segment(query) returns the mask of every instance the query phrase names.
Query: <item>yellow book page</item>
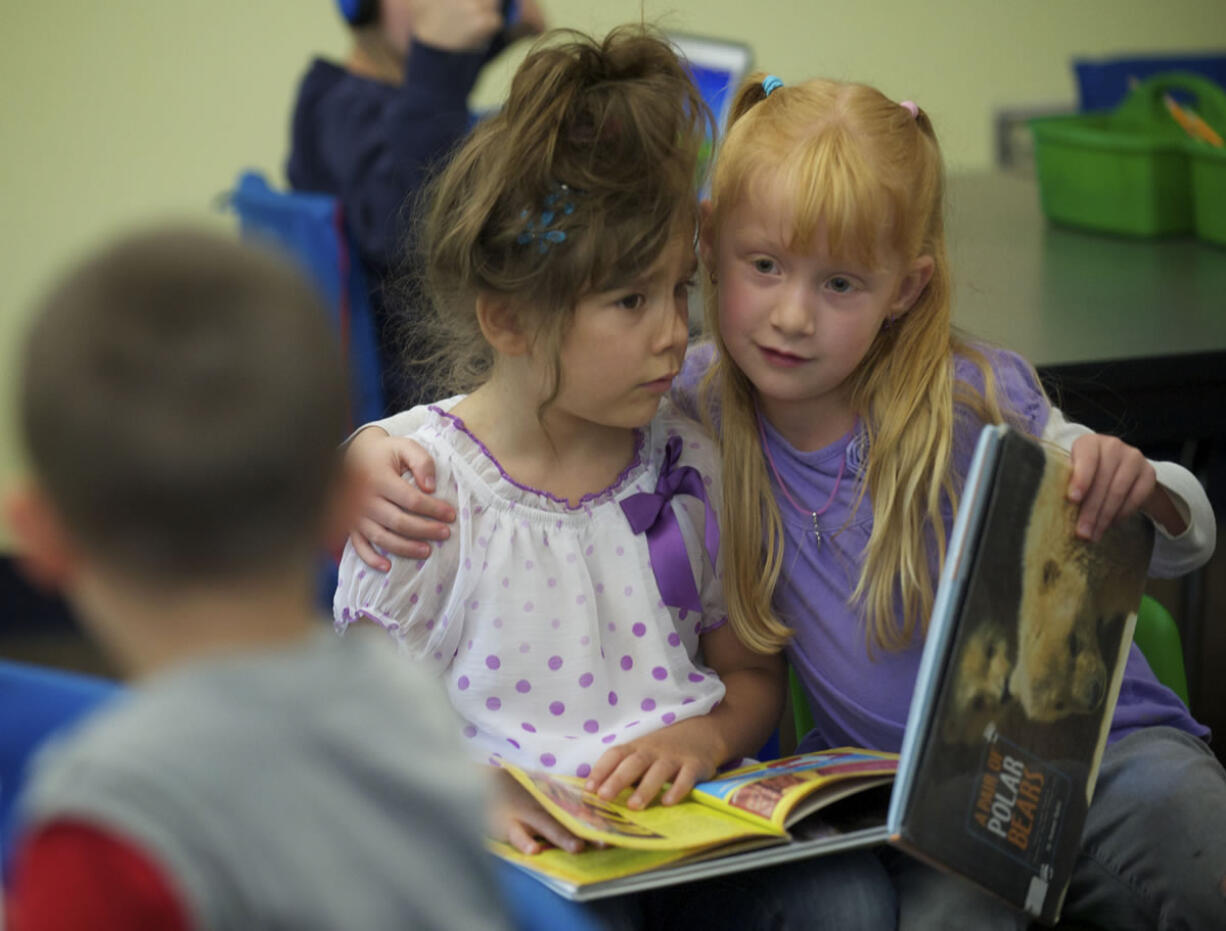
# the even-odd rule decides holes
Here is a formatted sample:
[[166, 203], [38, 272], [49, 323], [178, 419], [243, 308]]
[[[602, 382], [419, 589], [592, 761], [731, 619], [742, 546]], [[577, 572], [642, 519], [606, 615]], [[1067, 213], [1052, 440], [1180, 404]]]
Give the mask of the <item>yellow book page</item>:
[[723, 844], [735, 839], [758, 835], [787, 837], [785, 830], [766, 824], [751, 824], [734, 811], [724, 812], [690, 800], [668, 807], [655, 803], [642, 810], [631, 810], [622, 804], [631, 792], [627, 789], [614, 801], [606, 801], [583, 789], [583, 780], [571, 777], [524, 771], [504, 762], [503, 767], [519, 782], [562, 824], [578, 836], [610, 845], [641, 850], [682, 850]]
[[576, 854], [552, 847], [532, 855], [524, 854], [509, 844], [488, 840], [488, 847], [496, 856], [579, 887], [647, 872], [686, 858], [692, 851], [685, 849], [649, 851], [615, 847], [596, 848], [590, 846]]
[[897, 768], [898, 754], [845, 747], [810, 753], [752, 765], [730, 771], [695, 787], [693, 796], [704, 805], [783, 830], [800, 817], [840, 798], [892, 780]]

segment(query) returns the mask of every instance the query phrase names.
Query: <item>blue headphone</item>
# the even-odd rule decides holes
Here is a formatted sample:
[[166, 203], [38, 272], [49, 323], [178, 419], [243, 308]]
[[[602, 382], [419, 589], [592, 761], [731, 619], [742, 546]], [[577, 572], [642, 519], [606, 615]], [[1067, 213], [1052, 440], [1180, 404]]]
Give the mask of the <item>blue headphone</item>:
[[378, 20], [379, 6], [378, 0], [337, 0], [340, 12], [344, 19], [352, 26], [357, 27], [371, 24]]

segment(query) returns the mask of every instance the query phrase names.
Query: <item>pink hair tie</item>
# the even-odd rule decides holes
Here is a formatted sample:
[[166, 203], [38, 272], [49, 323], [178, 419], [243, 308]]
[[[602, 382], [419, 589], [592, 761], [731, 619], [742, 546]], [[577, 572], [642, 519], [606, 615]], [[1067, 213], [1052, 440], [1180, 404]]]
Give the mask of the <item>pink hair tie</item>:
[[913, 119], [918, 119], [919, 111], [918, 105], [913, 101], [907, 100], [900, 103], [900, 106], [907, 110], [911, 115]]

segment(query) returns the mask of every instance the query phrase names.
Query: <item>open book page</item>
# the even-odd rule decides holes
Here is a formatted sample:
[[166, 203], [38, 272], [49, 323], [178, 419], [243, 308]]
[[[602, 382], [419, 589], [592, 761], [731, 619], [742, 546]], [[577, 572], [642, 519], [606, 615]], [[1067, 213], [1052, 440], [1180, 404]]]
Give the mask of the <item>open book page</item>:
[[552, 846], [536, 854], [524, 854], [509, 844], [490, 840], [487, 845], [492, 852], [503, 859], [562, 881], [571, 886], [576, 887], [618, 879], [667, 866], [686, 858], [692, 852], [685, 849], [647, 851], [616, 847], [594, 847], [590, 845], [576, 855]]
[[627, 789], [615, 801], [606, 801], [583, 789], [584, 781], [578, 778], [538, 772], [526, 772], [504, 762], [503, 767], [522, 785], [562, 824], [574, 834], [587, 840], [636, 850], [673, 851], [725, 844], [732, 840], [759, 835], [786, 838], [786, 832], [759, 818], [754, 823], [732, 811], [719, 811], [690, 799], [671, 806], [653, 804], [642, 810], [631, 810], [623, 804], [632, 790]]
[[812, 812], [843, 797], [892, 780], [897, 768], [897, 754], [845, 747], [795, 756], [744, 767], [723, 774], [717, 779], [698, 784], [693, 791], [694, 799], [716, 809], [767, 823], [781, 830]]

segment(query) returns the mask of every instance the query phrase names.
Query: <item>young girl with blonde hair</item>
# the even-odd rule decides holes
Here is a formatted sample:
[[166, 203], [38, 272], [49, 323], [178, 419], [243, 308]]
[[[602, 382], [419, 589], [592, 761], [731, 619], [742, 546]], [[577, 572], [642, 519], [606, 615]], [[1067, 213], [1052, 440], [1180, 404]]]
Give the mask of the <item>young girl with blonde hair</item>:
[[[698, 409], [718, 416], [725, 473], [725, 525], [730, 543], [725, 581], [732, 623], [745, 642], [759, 649], [785, 646], [810, 698], [818, 728], [801, 746], [853, 744], [898, 750], [953, 513], [980, 425], [1004, 421], [1070, 450], [1074, 466], [1068, 496], [1081, 502], [1078, 533], [1096, 538], [1114, 519], [1142, 508], [1159, 528], [1151, 574], [1176, 576], [1205, 562], [1213, 550], [1214, 524], [1205, 493], [1189, 472], [1172, 463], [1152, 463], [1120, 441], [1069, 423], [1047, 399], [1030, 365], [1012, 353], [970, 342], [951, 329], [951, 279], [943, 228], [943, 171], [930, 118], [913, 102], [896, 103], [868, 86], [818, 80], [791, 87], [761, 75], [741, 88], [715, 169], [701, 247], [713, 277], [706, 308], [715, 351], [690, 354], [694, 371], [710, 360]], [[1226, 868], [1226, 777], [1201, 739], [1207, 732], [1155, 678], [1133, 646], [1065, 915], [1111, 927], [1212, 926], [1226, 920], [1219, 882]], [[905, 858], [884, 855], [899, 892], [902, 928], [1024, 927], [1024, 919], [967, 885]], [[1209, 799], [1220, 801], [1211, 817], [1202, 814]]]
[[[629, 806], [678, 802], [695, 782], [762, 747], [782, 709], [782, 657], [747, 648], [727, 620], [718, 567], [728, 539], [716, 523], [720, 494], [718, 451], [700, 427], [666, 399], [686, 353], [688, 283], [696, 268], [694, 166], [709, 123], [701, 99], [667, 42], [639, 29], [622, 29], [598, 43], [572, 34], [539, 45], [519, 68], [502, 111], [477, 127], [435, 184], [424, 231], [426, 288], [435, 312], [434, 341], [452, 386], [468, 393], [450, 406], [406, 413], [379, 423], [392, 436], [410, 436], [432, 455], [440, 494], [460, 516], [454, 531], [424, 559], [393, 557], [375, 570], [364, 565], [355, 539], [344, 554], [333, 611], [340, 629], [364, 619], [386, 627], [417, 662], [438, 673], [460, 718], [463, 737], [475, 760], [578, 775], [606, 799], [633, 785]], [[713, 927], [878, 927], [895, 921], [894, 895], [871, 854], [863, 852], [650, 894], [632, 904], [650, 926], [671, 927], [682, 921]], [[540, 839], [575, 850], [581, 845], [506, 777], [492, 833], [529, 854], [541, 850]]]

